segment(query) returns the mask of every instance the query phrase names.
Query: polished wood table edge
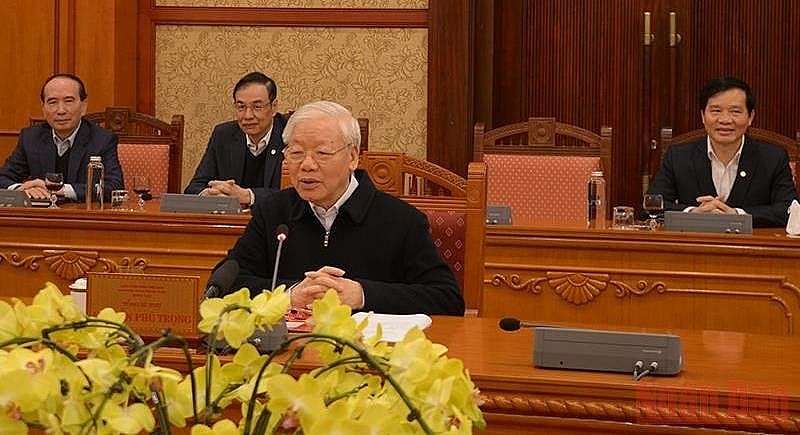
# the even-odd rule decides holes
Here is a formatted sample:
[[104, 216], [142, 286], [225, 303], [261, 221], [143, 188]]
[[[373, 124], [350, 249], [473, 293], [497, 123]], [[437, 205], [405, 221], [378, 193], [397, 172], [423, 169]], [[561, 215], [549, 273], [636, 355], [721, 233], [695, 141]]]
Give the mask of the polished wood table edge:
[[753, 234], [731, 234], [688, 232], [665, 231], [661, 230], [653, 231], [637, 230], [593, 229], [536, 225], [515, 225], [486, 225], [486, 232], [487, 241], [493, 238], [511, 238], [523, 236], [528, 237], [570, 239], [586, 239], [610, 241], [621, 240], [626, 241], [693, 244], [704, 243], [717, 245], [722, 244], [729, 244], [739, 246], [783, 246], [800, 247], [800, 238], [791, 237], [787, 235], [784, 228], [756, 228]]
[[145, 210], [141, 211], [135, 208], [130, 210], [111, 210], [109, 206], [102, 210], [86, 210], [84, 203], [67, 203], [55, 209], [32, 207], [6, 207], [0, 208], [0, 218], [24, 218], [33, 220], [38, 219], [46, 222], [54, 217], [79, 221], [83, 220], [91, 222], [106, 220], [124, 222], [134, 222], [141, 221], [151, 223], [167, 223], [172, 222], [184, 224], [196, 224], [201, 225], [218, 224], [236, 226], [240, 227], [247, 224], [251, 217], [249, 211], [238, 214], [183, 213], [160, 212], [160, 200], [155, 199], [146, 203]]

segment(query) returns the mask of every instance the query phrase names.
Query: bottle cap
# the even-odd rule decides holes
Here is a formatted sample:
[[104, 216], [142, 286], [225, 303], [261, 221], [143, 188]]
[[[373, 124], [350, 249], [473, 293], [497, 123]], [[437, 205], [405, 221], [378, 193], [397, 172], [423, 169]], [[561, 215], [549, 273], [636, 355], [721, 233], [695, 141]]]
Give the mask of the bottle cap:
[[594, 177], [602, 177], [603, 175], [603, 171], [597, 170], [599, 171], [592, 171], [591, 176]]
[[101, 162], [101, 156], [90, 156], [90, 162]]

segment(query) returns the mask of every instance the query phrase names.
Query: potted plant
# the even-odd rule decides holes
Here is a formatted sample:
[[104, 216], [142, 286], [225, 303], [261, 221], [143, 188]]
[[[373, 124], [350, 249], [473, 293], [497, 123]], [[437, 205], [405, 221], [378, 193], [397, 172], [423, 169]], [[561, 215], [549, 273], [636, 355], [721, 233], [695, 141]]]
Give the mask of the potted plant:
[[[461, 361], [446, 357], [446, 347], [430, 342], [421, 330], [412, 329], [403, 340], [393, 345], [380, 340], [380, 328], [374, 337], [364, 337], [365, 322], [357, 323], [332, 290], [313, 304], [314, 331], [291, 336], [282, 348], [262, 356], [246, 340], [256, 328], [268, 328], [282, 320], [290, 300], [282, 288], [264, 292], [251, 299], [247, 288], [218, 299], [206, 299], [201, 305], [200, 329], [213, 340], [224, 339], [238, 351], [225, 363], [211, 351], [202, 366], [194, 368], [186, 341], [167, 332], [148, 345], [124, 323], [125, 314], [106, 308], [93, 317], [86, 316], [50, 282], [29, 303], [0, 301], [0, 410], [0, 434], [26, 433], [30, 429], [44, 429], [48, 433], [90, 434], [151, 432], [169, 434], [176, 428], [196, 434], [284, 433], [327, 434], [337, 427], [341, 433], [469, 433], [486, 425], [478, 405], [478, 393]], [[187, 375], [155, 364], [156, 350], [168, 343], [179, 343], [187, 360]], [[319, 367], [303, 373], [292, 373], [293, 364], [308, 351], [315, 352]], [[222, 412], [238, 406], [242, 417], [236, 422], [224, 416]]]

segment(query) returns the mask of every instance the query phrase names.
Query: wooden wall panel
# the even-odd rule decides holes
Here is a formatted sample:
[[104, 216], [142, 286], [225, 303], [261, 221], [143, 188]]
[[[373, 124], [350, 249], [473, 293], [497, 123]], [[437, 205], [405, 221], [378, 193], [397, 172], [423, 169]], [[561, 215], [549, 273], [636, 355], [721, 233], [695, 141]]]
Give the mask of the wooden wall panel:
[[136, 106], [136, 18], [137, 4], [128, 0], [103, 1], [87, 0], [75, 0], [75, 9], [77, 21], [74, 44], [76, 54], [75, 61], [75, 71], [84, 80], [89, 92], [89, 112], [103, 111], [109, 105]]
[[473, 28], [473, 1], [434, 1], [430, 5], [429, 33], [428, 130], [427, 159], [466, 177], [467, 165], [472, 156], [473, 103]]
[[460, 174], [465, 174], [467, 161], [471, 156], [472, 106], [472, 1], [464, 2], [433, 1], [428, 9], [383, 9], [251, 8], [167, 7], [156, 6], [149, 0], [139, 0], [138, 45], [138, 111], [153, 113], [155, 108], [155, 25], [193, 25], [200, 24], [224, 26], [348, 27], [427, 28], [429, 33], [427, 158]]
[[17, 131], [27, 124], [31, 115], [41, 116], [41, 106], [38, 95], [42, 80], [52, 73], [56, 59], [56, 15], [58, 2], [51, 0], [9, 0], [0, 2], [0, 16], [6, 17], [0, 29], [0, 59], [4, 59], [0, 74], [0, 95], [4, 96], [0, 104], [0, 130]]
[[[478, 95], [478, 101], [491, 104], [491, 119], [477, 119], [498, 126], [523, 120], [530, 116], [550, 116], [596, 131], [605, 124], [613, 127], [613, 203], [638, 206], [650, 171], [648, 160], [657, 164], [660, 150], [650, 150], [651, 141], [659, 139], [659, 128], [668, 126], [678, 133], [701, 127], [696, 97], [705, 82], [714, 76], [731, 75], [743, 78], [753, 86], [758, 100], [754, 125], [793, 137], [800, 126], [800, 110], [796, 105], [800, 92], [800, 1], [723, 0], [711, 2], [683, 0], [659, 0], [603, 2], [588, 0], [542, 0], [535, 2], [509, 0], [493, 3], [493, 8], [486, 8], [493, 16], [493, 68], [491, 72], [481, 71], [476, 89], [492, 86], [492, 96]], [[643, 14], [646, 10], [652, 13], [652, 31], [656, 38], [650, 49], [651, 60], [646, 60], [643, 43]], [[683, 40], [673, 48], [669, 44], [669, 12], [676, 12], [677, 31]], [[480, 49], [487, 42], [480, 32], [475, 46]], [[485, 116], [488, 109], [481, 107], [474, 112]], [[482, 17], [475, 22], [482, 26], [488, 18]]]
[[[792, 0], [764, 2], [758, 1], [720, 0], [712, 2], [692, 2], [691, 26], [695, 36], [688, 41], [684, 55], [692, 59], [702, 59], [702, 62], [690, 62], [688, 95], [696, 96], [705, 81], [716, 76], [731, 75], [744, 79], [753, 87], [757, 100], [757, 110], [754, 125], [794, 137], [794, 133], [800, 128], [800, 110], [796, 104], [800, 94], [800, 22], [800, 5]], [[679, 117], [676, 121], [676, 132], [684, 132], [683, 127], [691, 128], [700, 126], [699, 116], [691, 116], [685, 122]], [[697, 114], [696, 97], [688, 101], [686, 113]]]
[[495, 4], [494, 38], [495, 46], [492, 125], [497, 126], [520, 121], [532, 116], [556, 117], [559, 121], [577, 125], [599, 133], [602, 126], [611, 126], [613, 130], [613, 168], [611, 176], [615, 181], [610, 201], [614, 204], [632, 204], [639, 201], [641, 193], [641, 180], [644, 146], [639, 138], [640, 125], [629, 122], [639, 114], [641, 89], [638, 85], [641, 72], [641, 6], [639, 1], [629, 0], [614, 2], [544, 0], [535, 2], [512, 1]]
[[135, 28], [137, 4], [128, 0], [99, 1], [87, 0], [11, 0], [0, 2], [0, 15], [15, 18], [6, 20], [0, 28], [0, 57], [7, 60], [0, 72], [0, 91], [4, 97], [0, 107], [0, 130], [16, 131], [28, 125], [30, 116], [41, 117], [40, 89], [43, 81], [55, 72], [70, 72], [78, 74], [84, 81], [90, 94], [89, 111], [101, 110], [108, 105], [135, 105], [136, 42], [135, 33], [131, 34], [130, 29]]

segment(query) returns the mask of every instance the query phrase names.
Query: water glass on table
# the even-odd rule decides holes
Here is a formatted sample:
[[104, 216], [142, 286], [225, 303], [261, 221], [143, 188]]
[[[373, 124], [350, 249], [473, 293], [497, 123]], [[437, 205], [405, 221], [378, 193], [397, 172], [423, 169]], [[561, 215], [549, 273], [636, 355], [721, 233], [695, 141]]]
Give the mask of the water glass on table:
[[112, 210], [125, 211], [130, 210], [128, 199], [128, 191], [120, 189], [121, 190], [113, 190], [111, 194], [111, 204]]
[[613, 209], [613, 229], [630, 229], [634, 228], [634, 211], [633, 207], [625, 206], [615, 206]]

